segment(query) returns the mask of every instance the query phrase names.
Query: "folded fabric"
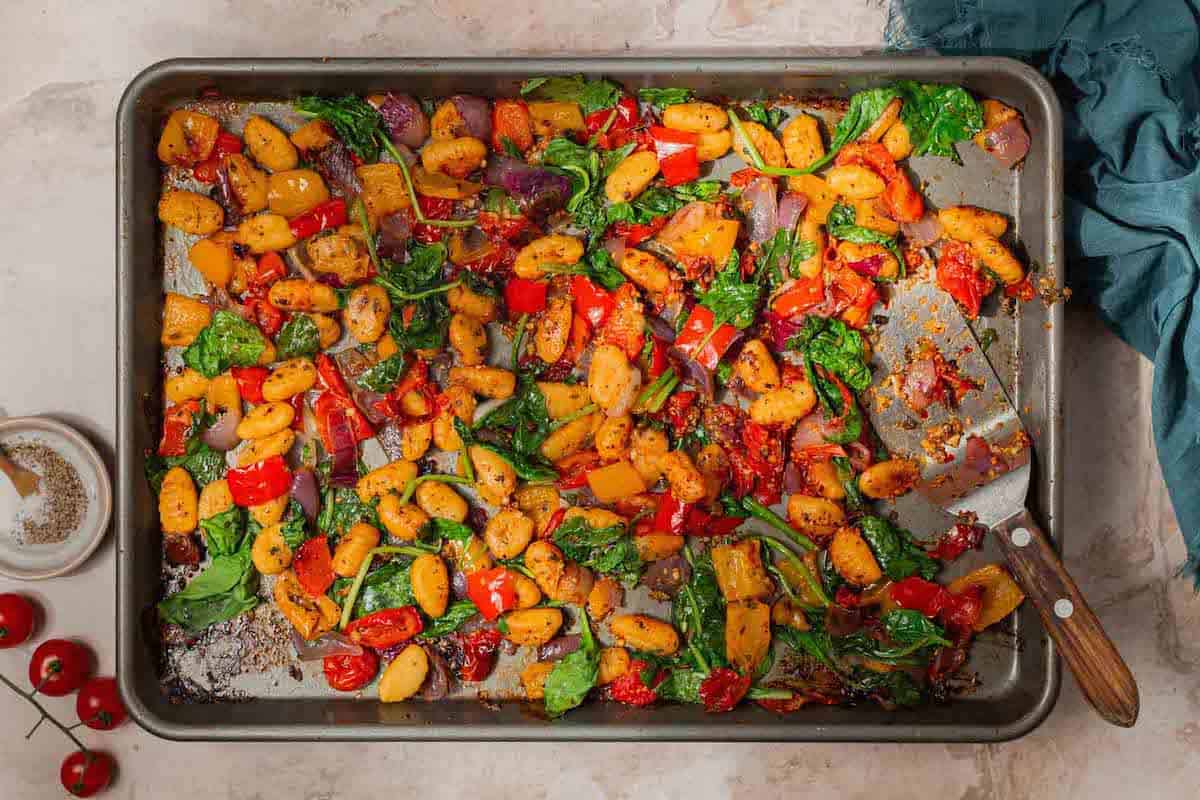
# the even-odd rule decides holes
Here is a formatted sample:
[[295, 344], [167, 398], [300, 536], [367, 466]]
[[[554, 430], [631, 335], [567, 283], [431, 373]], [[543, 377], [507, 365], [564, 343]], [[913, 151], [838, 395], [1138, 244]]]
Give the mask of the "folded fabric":
[[1022, 58], [1040, 69], [1056, 89], [1064, 111], [1065, 239], [1068, 256], [1067, 282], [1077, 294], [1091, 301], [1116, 334], [1153, 361], [1152, 419], [1158, 455], [1189, 554], [1186, 569], [1200, 588], [1200, 339], [1200, 56], [1200, 7], [1192, 0], [896, 0], [891, 6], [885, 40], [892, 49], [933, 48], [944, 53], [1004, 55]]

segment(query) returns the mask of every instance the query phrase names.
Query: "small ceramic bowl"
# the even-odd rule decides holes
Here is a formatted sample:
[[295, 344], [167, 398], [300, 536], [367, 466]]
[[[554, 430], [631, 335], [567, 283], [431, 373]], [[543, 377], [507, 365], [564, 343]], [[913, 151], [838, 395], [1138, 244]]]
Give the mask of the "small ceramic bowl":
[[[21, 441], [41, 442], [55, 450], [76, 469], [88, 495], [88, 508], [78, 529], [61, 542], [49, 544], [22, 544], [9, 528], [9, 520], [0, 520], [0, 575], [21, 580], [40, 580], [69, 573], [81, 565], [98, 547], [108, 530], [112, 509], [112, 486], [106, 467], [94, 447], [73, 428], [51, 419], [39, 417], [0, 418], [0, 444]], [[0, 480], [7, 480], [6, 476], [0, 475]]]

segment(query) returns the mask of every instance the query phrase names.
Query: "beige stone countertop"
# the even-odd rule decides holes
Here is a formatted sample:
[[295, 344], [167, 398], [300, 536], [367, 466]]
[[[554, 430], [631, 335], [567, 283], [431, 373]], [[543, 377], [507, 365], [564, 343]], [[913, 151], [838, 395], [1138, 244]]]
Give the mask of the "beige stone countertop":
[[[1142, 717], [1133, 731], [1110, 728], [1091, 715], [1068, 676], [1056, 710], [1041, 728], [1019, 741], [1002, 745], [604, 744], [373, 744], [171, 743], [128, 724], [112, 734], [84, 731], [85, 740], [115, 754], [119, 779], [104, 797], [233, 800], [427, 797], [514, 798], [887, 798], [891, 800], [969, 798], [1168, 798], [1194, 795], [1200, 772], [1200, 634], [1200, 600], [1172, 574], [1184, 553], [1153, 453], [1149, 414], [1150, 365], [1110, 335], [1087, 309], [1073, 304], [1066, 315], [1066, 560], [1140, 681]], [[610, 0], [606, 3], [473, 0], [168, 1], [124, 0], [6, 0], [0, 4], [0, 173], [4, 199], [0, 228], [0, 406], [11, 415], [47, 413], [76, 425], [111, 452], [114, 434], [114, 112], [122, 89], [140, 69], [160, 59], [182, 56], [347, 56], [850, 53], [879, 46], [885, 11], [881, 0], [831, 2], [772, 0]], [[41, 599], [50, 614], [43, 635], [82, 636], [98, 651], [102, 674], [114, 669], [114, 553], [112, 538], [84, 568], [71, 577], [26, 586], [0, 578], [0, 591], [24, 590]], [[37, 714], [23, 701], [6, 691], [0, 693], [0, 799], [62, 798], [57, 769], [70, 748], [63, 736], [47, 726], [23, 740]], [[29, 650], [0, 651], [0, 671], [23, 683]], [[73, 700], [47, 701], [63, 718], [74, 718]]]

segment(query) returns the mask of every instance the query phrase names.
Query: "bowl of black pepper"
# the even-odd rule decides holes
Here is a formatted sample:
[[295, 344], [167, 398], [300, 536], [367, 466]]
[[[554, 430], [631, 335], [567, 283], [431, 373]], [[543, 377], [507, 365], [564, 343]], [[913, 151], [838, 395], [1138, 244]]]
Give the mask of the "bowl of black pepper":
[[0, 455], [6, 459], [6, 467], [30, 472], [37, 476], [33, 489], [23, 485], [24, 495], [4, 473], [0, 473], [0, 575], [23, 580], [38, 580], [66, 574], [79, 567], [98, 547], [108, 530], [112, 508], [112, 486], [106, 467], [93, 445], [73, 428], [49, 418], [37, 417], [0, 418]]

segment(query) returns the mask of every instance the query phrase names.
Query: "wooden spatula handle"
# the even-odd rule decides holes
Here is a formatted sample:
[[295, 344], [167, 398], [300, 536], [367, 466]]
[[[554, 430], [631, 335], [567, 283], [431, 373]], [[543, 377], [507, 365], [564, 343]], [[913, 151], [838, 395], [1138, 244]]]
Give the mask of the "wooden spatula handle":
[[1139, 712], [1139, 696], [1136, 683], [1129, 669], [1084, 598], [1045, 535], [1026, 509], [997, 526], [994, 532], [1013, 575], [1035, 607], [1088, 702], [1107, 722], [1124, 727], [1133, 727]]

